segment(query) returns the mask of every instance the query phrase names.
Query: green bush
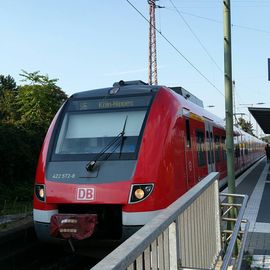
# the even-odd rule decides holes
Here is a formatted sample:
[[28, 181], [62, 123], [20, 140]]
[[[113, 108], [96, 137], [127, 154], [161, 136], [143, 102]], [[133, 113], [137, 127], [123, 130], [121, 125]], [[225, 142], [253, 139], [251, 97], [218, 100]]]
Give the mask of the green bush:
[[49, 79], [48, 75], [40, 75], [39, 72], [28, 73], [24, 71], [22, 75], [28, 84], [21, 86], [17, 86], [14, 80], [11, 76], [6, 76], [0, 75], [0, 211], [5, 213], [8, 205], [12, 208], [17, 208], [25, 203], [29, 205], [32, 200], [33, 186], [37, 161], [44, 137], [51, 121], [59, 108], [67, 98], [66, 94], [55, 84], [58, 79]]

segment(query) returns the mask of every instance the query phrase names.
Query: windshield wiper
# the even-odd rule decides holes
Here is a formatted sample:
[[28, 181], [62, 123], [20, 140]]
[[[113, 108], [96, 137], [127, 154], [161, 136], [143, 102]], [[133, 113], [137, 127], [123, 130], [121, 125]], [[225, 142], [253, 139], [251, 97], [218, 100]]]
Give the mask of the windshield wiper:
[[120, 159], [122, 152], [124, 141], [125, 137], [124, 139], [126, 125], [128, 116], [127, 114], [125, 121], [122, 132], [121, 133], [121, 137], [120, 135], [121, 140], [121, 144], [119, 154], [119, 159]]
[[[106, 154], [108, 155], [103, 159], [106, 160], [110, 157], [111, 154], [115, 152], [118, 147], [120, 146], [120, 153], [119, 158], [120, 158], [122, 151], [124, 139], [125, 131], [128, 115], [127, 115], [124, 123], [122, 131], [112, 140], [98, 153], [94, 159], [89, 162], [86, 166], [86, 170], [89, 171], [93, 171], [97, 162], [98, 161], [102, 160], [101, 158], [105, 153], [108, 150], [114, 145], [115, 145], [111, 152]], [[121, 139], [120, 141], [118, 140]], [[117, 141], [117, 145], [116, 143]]]

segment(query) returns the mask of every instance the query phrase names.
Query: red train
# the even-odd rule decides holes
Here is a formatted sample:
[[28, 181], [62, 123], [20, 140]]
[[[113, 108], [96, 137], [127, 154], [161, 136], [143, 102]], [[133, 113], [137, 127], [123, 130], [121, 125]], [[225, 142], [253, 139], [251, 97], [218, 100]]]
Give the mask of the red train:
[[[40, 239], [67, 238], [84, 239], [91, 236], [95, 238], [120, 238], [122, 233], [140, 227], [182, 195], [211, 171], [219, 171], [221, 176], [220, 185], [226, 183], [226, 162], [225, 133], [223, 121], [190, 100], [194, 97], [181, 88], [172, 89], [162, 86], [152, 86], [139, 81], [125, 82], [121, 81], [112, 87], [78, 93], [71, 96], [59, 111], [52, 122], [47, 134], [41, 151], [36, 174], [34, 202], [34, 221], [37, 234]], [[235, 127], [235, 172], [239, 173], [264, 155], [264, 143]]]

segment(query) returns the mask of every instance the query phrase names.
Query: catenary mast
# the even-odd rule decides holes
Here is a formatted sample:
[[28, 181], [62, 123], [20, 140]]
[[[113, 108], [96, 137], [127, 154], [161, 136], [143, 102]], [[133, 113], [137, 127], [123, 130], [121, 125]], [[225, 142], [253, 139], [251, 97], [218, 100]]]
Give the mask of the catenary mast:
[[158, 0], [148, 0], [149, 8], [149, 14], [150, 18], [149, 23], [149, 57], [148, 76], [148, 82], [150, 85], [154, 84], [158, 84], [157, 75], [157, 63], [156, 44], [156, 37], [155, 18], [155, 9], [158, 7], [155, 2]]

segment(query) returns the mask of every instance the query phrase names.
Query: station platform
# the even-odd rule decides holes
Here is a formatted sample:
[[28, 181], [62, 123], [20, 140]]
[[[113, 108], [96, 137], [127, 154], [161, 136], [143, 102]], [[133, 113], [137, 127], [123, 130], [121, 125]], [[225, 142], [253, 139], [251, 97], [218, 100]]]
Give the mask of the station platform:
[[269, 171], [270, 163], [266, 161], [266, 158], [263, 158], [246, 171], [246, 172], [236, 179], [236, 194], [247, 194], [249, 197], [247, 206], [245, 211], [244, 218], [245, 219], [249, 220], [250, 224], [247, 239], [245, 251], [248, 256], [250, 256], [251, 268], [270, 269], [270, 173]]

